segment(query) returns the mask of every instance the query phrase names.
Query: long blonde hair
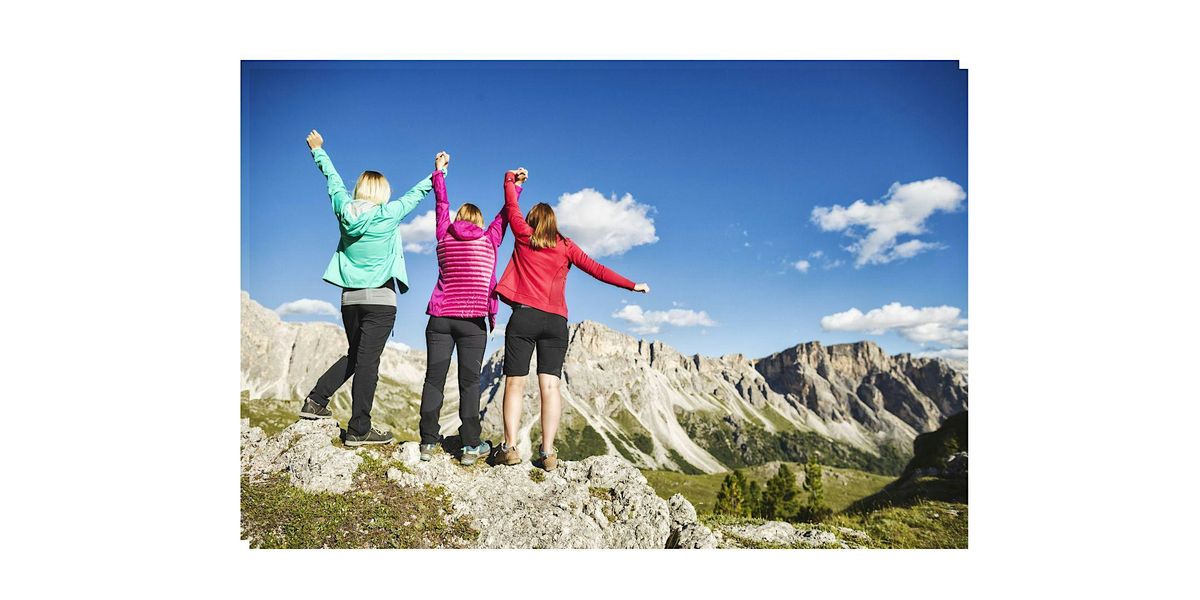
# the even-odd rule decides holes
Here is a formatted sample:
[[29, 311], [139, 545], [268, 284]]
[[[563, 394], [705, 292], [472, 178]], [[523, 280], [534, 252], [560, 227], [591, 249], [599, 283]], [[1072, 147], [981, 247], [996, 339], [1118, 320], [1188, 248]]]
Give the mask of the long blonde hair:
[[354, 199], [370, 202], [376, 204], [384, 204], [390, 199], [390, 186], [386, 178], [380, 173], [376, 171], [365, 171], [359, 176], [354, 189]]
[[465, 203], [457, 210], [454, 221], [468, 221], [473, 223], [482, 228], [483, 226], [483, 215], [478, 207], [470, 203]]
[[556, 246], [559, 235], [555, 213], [547, 203], [538, 203], [530, 209], [526, 217], [526, 221], [533, 230], [530, 241], [530, 246], [535, 249], [552, 248]]

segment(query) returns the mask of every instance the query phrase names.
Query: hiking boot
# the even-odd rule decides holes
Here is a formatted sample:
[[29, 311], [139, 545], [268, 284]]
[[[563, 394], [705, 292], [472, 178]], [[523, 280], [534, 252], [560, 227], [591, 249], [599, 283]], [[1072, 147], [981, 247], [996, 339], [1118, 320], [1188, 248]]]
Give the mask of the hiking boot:
[[364, 435], [355, 435], [347, 431], [344, 444], [349, 447], [354, 447], [366, 445], [374, 445], [389, 444], [394, 441], [393, 434], [389, 431], [382, 431], [373, 426], [370, 431]]
[[495, 464], [500, 465], [515, 465], [520, 464], [521, 459], [517, 448], [508, 446], [506, 444], [502, 444], [497, 453], [495, 459]]
[[431, 461], [434, 452], [439, 445], [435, 443], [430, 444], [420, 444], [419, 448], [420, 452], [420, 461]]
[[299, 413], [299, 417], [303, 419], [313, 420], [320, 419], [332, 419], [333, 415], [327, 406], [323, 406], [310, 399], [306, 399]]
[[558, 465], [557, 462], [557, 453], [555, 449], [548, 453], [543, 450], [539, 450], [539, 458], [533, 461], [535, 466], [539, 467], [548, 472], [556, 469]]
[[473, 465], [480, 457], [485, 457], [490, 453], [491, 449], [490, 443], [486, 441], [482, 441], [479, 445], [474, 447], [468, 446], [463, 446], [460, 463], [465, 466]]

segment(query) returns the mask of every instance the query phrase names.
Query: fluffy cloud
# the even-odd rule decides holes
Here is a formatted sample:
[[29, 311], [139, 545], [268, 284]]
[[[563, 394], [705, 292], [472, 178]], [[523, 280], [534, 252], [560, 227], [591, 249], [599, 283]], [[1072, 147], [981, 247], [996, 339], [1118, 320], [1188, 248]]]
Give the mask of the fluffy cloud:
[[924, 251], [945, 247], [939, 244], [914, 238], [898, 244], [897, 239], [903, 235], [919, 235], [926, 232], [925, 221], [936, 212], [952, 212], [959, 209], [967, 195], [959, 184], [943, 177], [935, 178], [903, 184], [894, 183], [880, 202], [870, 203], [858, 200], [848, 206], [814, 207], [810, 219], [824, 231], [842, 231], [856, 240], [847, 248], [856, 254], [856, 266], [887, 263], [899, 259], [910, 258]]
[[431, 253], [435, 246], [435, 238], [436, 220], [435, 211], [431, 210], [414, 218], [409, 222], [400, 224], [398, 229], [404, 243], [405, 252], [422, 253]]
[[905, 338], [922, 346], [933, 345], [963, 351], [964, 357], [968, 342], [967, 318], [960, 318], [961, 311], [958, 307], [944, 306], [917, 308], [894, 302], [864, 313], [856, 308], [823, 317], [820, 322], [822, 328], [827, 331], [840, 331], [863, 332], [878, 335], [890, 331], [895, 331]]
[[608, 198], [590, 187], [574, 193], [563, 194], [554, 208], [561, 233], [572, 239], [586, 252], [594, 257], [619, 255], [636, 246], [658, 242], [653, 219], [647, 216], [653, 210], [653, 206], [637, 203], [629, 193], [619, 199], [615, 196]]
[[796, 270], [802, 273], [807, 273], [810, 267], [810, 264], [808, 260], [799, 260], [794, 263], [793, 266]]
[[632, 325], [631, 330], [638, 334], [652, 334], [659, 333], [663, 325], [670, 325], [678, 327], [705, 326], [715, 326], [716, 322], [711, 319], [705, 311], [698, 311], [676, 308], [664, 311], [644, 310], [639, 306], [630, 304], [613, 313], [612, 317], [626, 321]]
[[275, 312], [281, 316], [328, 316], [337, 317], [341, 315], [340, 311], [330, 303], [325, 301], [305, 298], [285, 303], [276, 308]]

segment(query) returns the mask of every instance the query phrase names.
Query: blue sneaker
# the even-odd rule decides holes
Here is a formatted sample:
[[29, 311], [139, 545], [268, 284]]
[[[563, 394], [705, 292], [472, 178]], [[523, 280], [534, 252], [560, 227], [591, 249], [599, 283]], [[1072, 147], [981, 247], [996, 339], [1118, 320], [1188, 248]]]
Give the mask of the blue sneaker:
[[491, 449], [490, 443], [486, 441], [482, 441], [479, 445], [474, 447], [464, 446], [462, 450], [462, 455], [460, 459], [461, 464], [465, 466], [473, 465], [479, 458], [488, 456]]
[[431, 461], [434, 452], [438, 446], [438, 444], [422, 444], [419, 446], [420, 454], [420, 461]]

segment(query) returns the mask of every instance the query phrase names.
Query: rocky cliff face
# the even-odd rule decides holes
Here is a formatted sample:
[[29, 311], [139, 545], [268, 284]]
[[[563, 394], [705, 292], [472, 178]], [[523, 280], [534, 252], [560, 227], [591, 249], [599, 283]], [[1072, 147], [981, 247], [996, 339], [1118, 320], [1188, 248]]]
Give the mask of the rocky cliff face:
[[[887, 355], [871, 342], [828, 346], [811, 342], [756, 361], [735, 354], [720, 357], [686, 356], [663, 343], [638, 340], [591, 321], [572, 325], [561, 387], [564, 404], [562, 443], [572, 452], [601, 452], [621, 455], [643, 468], [714, 472], [737, 466], [782, 459], [799, 459], [811, 450], [844, 457], [848, 466], [871, 468], [888, 453], [905, 454], [916, 434], [936, 428], [945, 417], [966, 408], [966, 378], [940, 360]], [[499, 351], [485, 364], [483, 402], [485, 431], [502, 432], [503, 352]], [[529, 378], [523, 410], [522, 451], [528, 456], [538, 439], [539, 399], [534, 378]], [[897, 457], [893, 470], [904, 465]]]
[[442, 452], [428, 462], [420, 462], [417, 444], [411, 441], [398, 446], [346, 449], [333, 441], [339, 433], [336, 421], [299, 421], [274, 436], [267, 436], [259, 429], [242, 422], [241, 460], [244, 485], [257, 486], [275, 476], [285, 476], [291, 485], [310, 493], [359, 494], [355, 475], [367, 458], [383, 464], [388, 482], [403, 488], [417, 489], [438, 486], [451, 497], [451, 510], [445, 520], [466, 519], [474, 532], [465, 545], [478, 548], [714, 548], [717, 540], [710, 530], [698, 522], [695, 510], [687, 500], [677, 495], [669, 502], [658, 497], [637, 468], [616, 456], [594, 456], [581, 461], [564, 461], [555, 472], [546, 473], [529, 465], [491, 467], [482, 463], [465, 468]]
[[[899, 473], [917, 434], [935, 429], [948, 416], [967, 409], [966, 375], [942, 361], [905, 355], [889, 356], [871, 342], [825, 346], [813, 341], [755, 361], [737, 354], [718, 357], [684, 355], [664, 343], [637, 339], [587, 320], [570, 326], [570, 342], [561, 387], [565, 410], [556, 444], [566, 460], [595, 455], [620, 455], [638, 467], [709, 473], [774, 460], [804, 460], [809, 452], [819, 452], [824, 464]], [[286, 323], [242, 293], [242, 387], [252, 398], [301, 399], [328, 365], [346, 351], [343, 330], [330, 323]], [[414, 436], [425, 362], [423, 351], [386, 349], [376, 399], [376, 419], [392, 427], [402, 440]], [[481, 408], [485, 436], [497, 441], [502, 433], [503, 351], [496, 352], [483, 367]], [[524, 401], [520, 449], [526, 458], [540, 439], [539, 400], [535, 376], [529, 378]], [[458, 429], [456, 381], [451, 368], [441, 420], [443, 434], [453, 435]], [[348, 384], [335, 396], [335, 415], [348, 407]]]

